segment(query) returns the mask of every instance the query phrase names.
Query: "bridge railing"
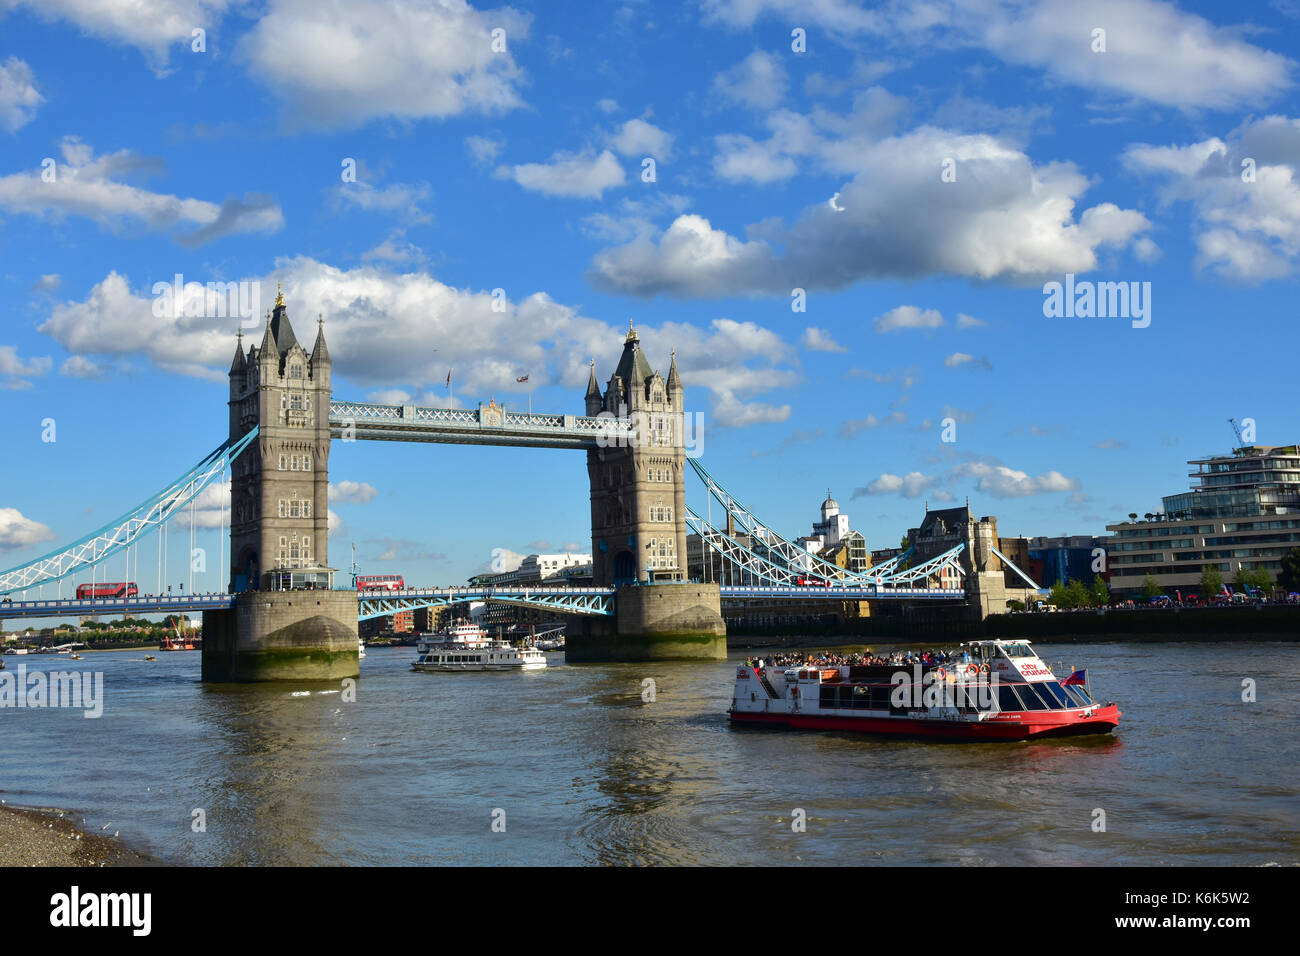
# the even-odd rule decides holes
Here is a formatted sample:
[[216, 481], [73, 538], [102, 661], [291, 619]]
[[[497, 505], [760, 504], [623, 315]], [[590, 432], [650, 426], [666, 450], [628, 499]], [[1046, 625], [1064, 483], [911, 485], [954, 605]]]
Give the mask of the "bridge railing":
[[469, 430], [496, 428], [525, 431], [626, 434], [636, 430], [633, 419], [608, 416], [579, 416], [524, 412], [503, 412], [500, 424], [485, 422], [480, 409], [456, 409], [427, 406], [401, 405], [330, 401], [330, 423], [337, 426], [352, 422], [358, 424], [376, 424], [415, 428], [428, 425]]

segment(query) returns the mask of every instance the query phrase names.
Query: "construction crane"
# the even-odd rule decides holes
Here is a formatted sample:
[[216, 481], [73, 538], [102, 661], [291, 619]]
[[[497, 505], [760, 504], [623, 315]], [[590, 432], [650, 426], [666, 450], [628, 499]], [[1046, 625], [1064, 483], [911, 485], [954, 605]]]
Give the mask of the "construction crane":
[[1244, 447], [1245, 443], [1241, 427], [1238, 424], [1235, 418], [1228, 418], [1234, 432], [1238, 443], [1237, 447]]

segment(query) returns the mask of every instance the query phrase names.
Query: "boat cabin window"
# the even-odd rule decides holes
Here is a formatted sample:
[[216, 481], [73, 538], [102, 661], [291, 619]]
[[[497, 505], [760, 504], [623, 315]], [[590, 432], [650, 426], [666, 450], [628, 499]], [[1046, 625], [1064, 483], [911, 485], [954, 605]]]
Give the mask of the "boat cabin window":
[[1024, 644], [1001, 645], [1001, 650], [1004, 655], [1009, 658], [1017, 658], [1034, 657], [1036, 656], [1029, 646]]
[[1084, 707], [1093, 706], [1094, 703], [1088, 694], [1085, 688], [1079, 685], [1059, 685], [1061, 690], [1071, 699], [1073, 706], [1082, 706]]
[[1063, 709], [1072, 706], [1058, 683], [1053, 681], [1039, 683], [1037, 686], [1040, 692], [1047, 694], [1053, 701], [1055, 707]]

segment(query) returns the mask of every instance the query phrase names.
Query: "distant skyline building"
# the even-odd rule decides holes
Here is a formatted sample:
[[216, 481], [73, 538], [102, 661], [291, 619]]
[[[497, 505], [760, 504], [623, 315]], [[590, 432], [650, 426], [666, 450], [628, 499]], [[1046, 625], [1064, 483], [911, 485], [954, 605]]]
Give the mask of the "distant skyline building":
[[[529, 554], [520, 559], [516, 567], [499, 573], [474, 575], [469, 583], [490, 587], [523, 586], [533, 585], [546, 586], [591, 586], [593, 571], [592, 555], [588, 553], [569, 553]], [[556, 616], [550, 611], [507, 604], [487, 603], [479, 621], [483, 626], [492, 627], [547, 622]]]
[[[1089, 535], [1071, 535], [1067, 536], [1038, 536], [1029, 538], [1027, 551], [1030, 565], [1040, 576], [1037, 580], [1042, 587], [1049, 588], [1057, 584], [1065, 585], [1072, 579], [1090, 585], [1099, 572], [1092, 569], [1098, 555], [1095, 549], [1105, 547], [1105, 537]], [[1108, 573], [1102, 573], [1103, 579], [1108, 578]]]
[[839, 506], [828, 488], [827, 497], [820, 507], [821, 519], [812, 524], [812, 534], [798, 539], [799, 543], [812, 553], [818, 553], [824, 549], [837, 544], [851, 530], [848, 516], [840, 512]]
[[1105, 541], [1113, 591], [1141, 592], [1148, 574], [1164, 589], [1196, 590], [1205, 567], [1214, 567], [1230, 585], [1239, 570], [1264, 570], [1276, 581], [1283, 555], [1300, 544], [1300, 446], [1251, 446], [1238, 447], [1229, 455], [1192, 459], [1192, 490], [1162, 497], [1164, 511], [1149, 518], [1106, 525], [1111, 534]]

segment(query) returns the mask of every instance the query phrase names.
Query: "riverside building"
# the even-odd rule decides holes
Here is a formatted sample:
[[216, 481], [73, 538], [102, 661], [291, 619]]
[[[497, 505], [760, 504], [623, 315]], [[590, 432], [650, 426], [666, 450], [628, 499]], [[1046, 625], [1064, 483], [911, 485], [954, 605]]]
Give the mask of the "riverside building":
[[1149, 574], [1164, 590], [1197, 590], [1204, 568], [1215, 567], [1229, 584], [1239, 570], [1264, 570], [1276, 581], [1282, 556], [1300, 544], [1300, 446], [1249, 446], [1234, 449], [1231, 454], [1190, 460], [1191, 491], [1162, 497], [1163, 511], [1146, 518], [1106, 526], [1112, 537], [1104, 539], [1113, 592], [1129, 594], [1140, 593]]

